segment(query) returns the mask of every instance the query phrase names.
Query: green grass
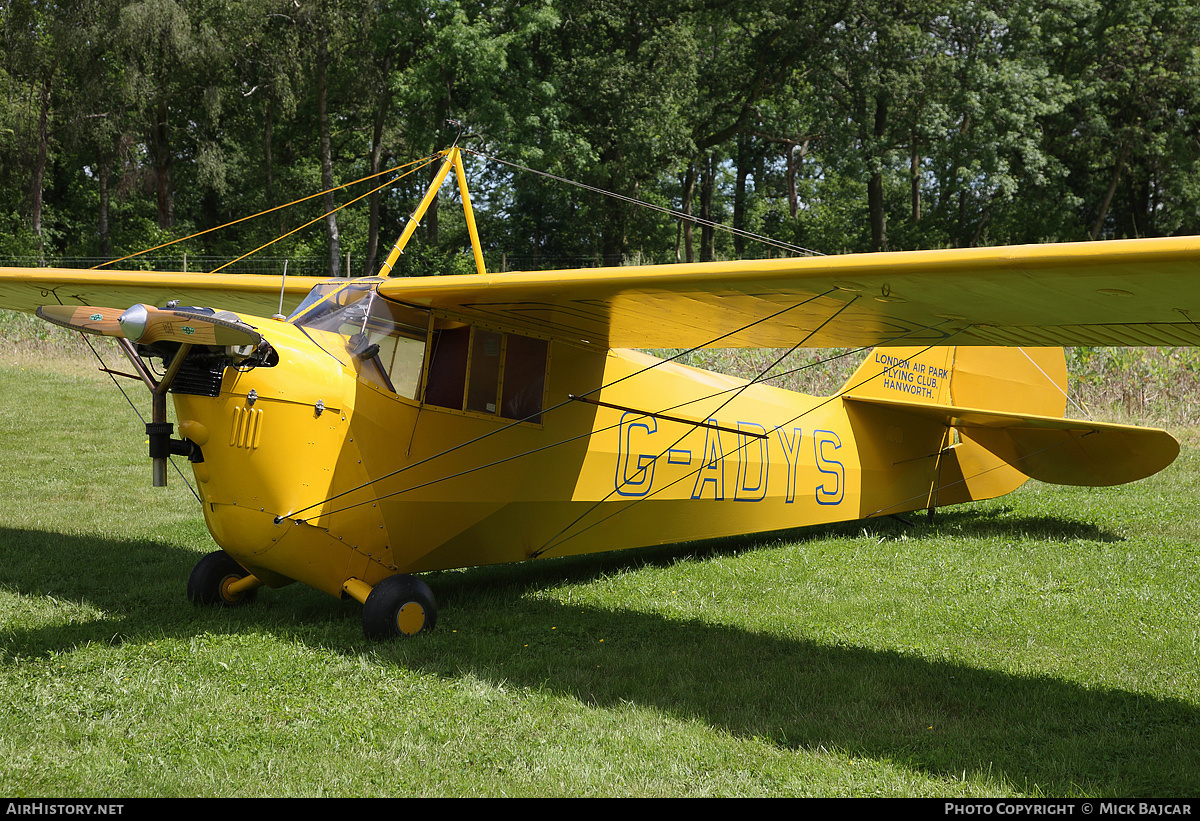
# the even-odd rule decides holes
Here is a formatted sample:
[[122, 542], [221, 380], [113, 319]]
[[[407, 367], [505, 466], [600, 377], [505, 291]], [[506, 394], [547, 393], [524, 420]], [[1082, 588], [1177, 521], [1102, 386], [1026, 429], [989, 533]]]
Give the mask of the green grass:
[[[426, 575], [441, 605], [437, 631], [413, 640], [374, 645], [361, 638], [359, 607], [298, 586], [263, 591], [254, 607], [230, 611], [198, 609], [187, 603], [183, 588], [194, 561], [213, 548], [194, 500], [175, 474], [168, 489], [152, 489], [141, 424], [107, 379], [52, 336], [8, 349], [0, 360], [0, 491], [0, 793], [11, 796], [340, 795], [749, 795], [1076, 796], [1196, 795], [1200, 790], [1200, 561], [1196, 553], [1200, 452], [1189, 449], [1163, 474], [1122, 489], [1066, 489], [1033, 483], [1003, 500], [941, 511], [934, 523], [881, 520], [787, 534]], [[128, 389], [144, 410], [144, 389], [130, 381]]]

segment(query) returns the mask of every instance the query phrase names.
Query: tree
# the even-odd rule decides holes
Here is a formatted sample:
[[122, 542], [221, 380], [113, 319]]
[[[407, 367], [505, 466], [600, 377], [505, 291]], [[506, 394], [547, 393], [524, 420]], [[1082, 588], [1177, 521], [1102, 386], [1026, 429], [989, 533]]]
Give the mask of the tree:
[[[687, 114], [694, 101], [696, 46], [682, 0], [609, 0], [599, 3], [562, 0], [562, 22], [550, 36], [541, 37], [539, 61], [547, 73], [537, 79], [551, 87], [552, 108], [543, 127], [525, 131], [552, 161], [551, 169], [604, 190], [635, 197], [644, 193], [663, 173], [673, 171], [694, 154]], [[576, 199], [578, 219], [596, 226], [594, 231], [582, 229], [579, 234], [594, 237], [593, 251], [608, 264], [618, 264], [630, 250], [630, 205], [598, 195]]]
[[85, 7], [67, 3], [37, 3], [30, 0], [9, 0], [5, 5], [0, 32], [3, 54], [3, 78], [9, 103], [2, 135], [9, 137], [3, 148], [15, 168], [25, 169], [28, 181], [24, 192], [30, 224], [39, 255], [46, 249], [43, 232], [44, 188], [48, 166], [52, 162], [62, 110], [72, 105], [65, 100], [74, 93], [68, 69], [83, 44], [80, 32]]
[[1075, 43], [1085, 60], [1080, 69], [1081, 90], [1071, 112], [1076, 117], [1087, 153], [1072, 158], [1085, 169], [1079, 176], [1090, 222], [1087, 235], [1093, 239], [1104, 233], [1120, 236], [1163, 235], [1187, 225], [1193, 230], [1200, 229], [1197, 213], [1197, 173], [1200, 169], [1200, 55], [1195, 46], [1200, 29], [1200, 8], [1180, 0], [1127, 0], [1102, 5], [1086, 25], [1086, 41]]
[[159, 228], [171, 229], [175, 222], [176, 181], [174, 177], [177, 159], [184, 156], [197, 163], [196, 171], [221, 174], [213, 156], [203, 157], [203, 151], [212, 147], [221, 112], [221, 87], [226, 47], [217, 33], [220, 26], [216, 1], [140, 0], [121, 9], [118, 37], [135, 92], [156, 187], [156, 204]]

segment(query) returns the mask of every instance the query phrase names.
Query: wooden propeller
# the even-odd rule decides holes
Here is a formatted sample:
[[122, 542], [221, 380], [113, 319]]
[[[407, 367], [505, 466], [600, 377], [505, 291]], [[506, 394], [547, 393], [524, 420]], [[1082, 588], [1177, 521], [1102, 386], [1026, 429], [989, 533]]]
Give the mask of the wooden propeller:
[[70, 306], [56, 305], [39, 307], [36, 312], [38, 316], [54, 324], [88, 333], [127, 338], [136, 343], [149, 344], [161, 341], [171, 341], [193, 345], [222, 346], [257, 346], [262, 337], [252, 328], [241, 321], [187, 310], [161, 309], [138, 303], [127, 310], [89, 306]]
[[43, 319], [57, 325], [88, 333], [111, 336], [124, 336], [118, 320], [123, 312], [119, 309], [87, 306], [49, 305], [37, 308], [36, 314]]
[[211, 315], [178, 309], [160, 309], [142, 304], [131, 307], [121, 315], [119, 321], [125, 337], [135, 342], [150, 344], [160, 341], [171, 341], [195, 345], [224, 346], [236, 346], [257, 345], [262, 337], [249, 326], [235, 319], [227, 319]]

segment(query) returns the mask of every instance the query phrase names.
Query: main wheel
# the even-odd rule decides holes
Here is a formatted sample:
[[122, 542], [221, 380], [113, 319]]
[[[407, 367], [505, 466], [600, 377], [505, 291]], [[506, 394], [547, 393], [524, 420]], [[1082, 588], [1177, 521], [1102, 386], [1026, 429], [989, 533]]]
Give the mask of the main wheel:
[[237, 594], [228, 593], [228, 588], [230, 584], [250, 575], [246, 570], [224, 551], [216, 551], [203, 557], [195, 566], [189, 578], [187, 589], [188, 598], [195, 604], [214, 605], [229, 607], [244, 605], [253, 602], [257, 596], [257, 587]]
[[403, 636], [410, 636], [433, 629], [436, 621], [436, 606], [432, 591], [424, 582], [410, 575], [402, 574], [386, 578], [374, 587], [363, 605], [362, 616], [363, 631], [367, 638], [380, 640]]

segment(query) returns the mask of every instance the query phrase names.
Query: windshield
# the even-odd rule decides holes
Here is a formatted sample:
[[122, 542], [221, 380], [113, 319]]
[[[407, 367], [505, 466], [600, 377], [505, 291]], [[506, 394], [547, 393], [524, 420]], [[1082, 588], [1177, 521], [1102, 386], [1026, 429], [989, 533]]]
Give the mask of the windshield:
[[349, 354], [361, 378], [393, 393], [413, 399], [417, 397], [428, 329], [428, 311], [385, 299], [378, 294], [377, 287], [384, 279], [364, 278], [357, 280], [330, 281], [317, 285], [289, 319], [331, 355]]
[[325, 330], [336, 330], [326, 326], [331, 322], [336, 322], [337, 315], [369, 295], [382, 280], [374, 278], [355, 280], [332, 280], [323, 282], [315, 286], [287, 320], [301, 327], [313, 327]]

